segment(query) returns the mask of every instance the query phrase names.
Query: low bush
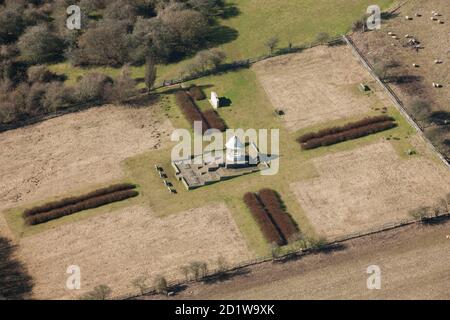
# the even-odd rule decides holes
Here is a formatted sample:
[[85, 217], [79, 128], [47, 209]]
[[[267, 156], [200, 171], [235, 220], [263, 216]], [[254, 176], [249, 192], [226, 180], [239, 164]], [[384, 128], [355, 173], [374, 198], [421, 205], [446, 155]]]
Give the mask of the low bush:
[[123, 183], [123, 184], [112, 185], [108, 187], [96, 190], [86, 194], [76, 197], [72, 197], [63, 199], [58, 201], [52, 202], [39, 206], [28, 209], [23, 212], [23, 217], [26, 218], [38, 214], [50, 211], [61, 208], [66, 206], [73, 205], [86, 200], [100, 196], [120, 191], [128, 190], [133, 189], [136, 187], [134, 184]]
[[186, 91], [180, 90], [175, 93], [176, 100], [186, 118], [189, 123], [193, 126], [195, 121], [199, 121], [202, 122], [202, 131], [205, 132], [209, 127], [208, 123], [205, 120], [201, 112]]
[[339, 133], [353, 129], [366, 126], [371, 124], [388, 121], [394, 121], [393, 117], [383, 115], [381, 116], [377, 116], [365, 118], [361, 120], [354, 122], [349, 123], [343, 126], [327, 128], [314, 133], [307, 133], [298, 138], [297, 142], [304, 143], [312, 139], [324, 137], [330, 135]]
[[259, 191], [259, 198], [266, 209], [270, 214], [273, 220], [279, 229], [282, 233], [285, 239], [289, 241], [294, 240], [298, 237], [299, 231], [296, 225], [289, 215], [284, 209], [281, 201], [278, 194], [274, 190], [268, 189], [263, 189]]
[[342, 142], [349, 140], [355, 139], [379, 132], [387, 130], [396, 127], [396, 123], [392, 121], [384, 121], [386, 122], [381, 122], [367, 125], [363, 127], [356, 128], [334, 134], [332, 134], [318, 138], [311, 139], [304, 143], [301, 143], [301, 148], [307, 150], [317, 148], [323, 146], [327, 146]]
[[208, 124], [209, 128], [213, 128], [218, 130], [222, 132], [224, 132], [227, 128], [225, 123], [223, 120], [214, 110], [211, 109], [204, 112], [203, 113], [204, 118]]
[[136, 197], [139, 193], [134, 190], [123, 190], [95, 197], [70, 205], [49, 211], [27, 217], [25, 221], [27, 225], [35, 225], [43, 223], [82, 211], [95, 208], [111, 203], [124, 200], [129, 198]]
[[206, 99], [206, 95], [204, 93], [201, 87], [195, 86], [194, 86], [189, 89], [189, 93], [193, 99], [197, 100], [198, 101]]
[[278, 231], [276, 227], [271, 220], [268, 214], [254, 193], [249, 192], [244, 195], [244, 201], [246, 205], [255, 219], [259, 226], [264, 236], [269, 243], [281, 246], [287, 243], [285, 241]]

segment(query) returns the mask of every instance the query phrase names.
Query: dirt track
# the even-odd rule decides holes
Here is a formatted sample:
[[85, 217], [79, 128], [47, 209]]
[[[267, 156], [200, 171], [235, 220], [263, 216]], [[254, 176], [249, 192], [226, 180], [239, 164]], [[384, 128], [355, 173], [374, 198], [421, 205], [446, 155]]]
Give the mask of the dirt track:
[[[311, 254], [286, 263], [266, 263], [248, 268], [229, 280], [212, 284], [200, 284], [189, 286], [173, 299], [450, 299], [450, 240], [445, 237], [450, 234], [450, 221], [433, 226], [413, 225], [366, 237], [345, 242], [334, 250], [327, 253]], [[367, 267], [371, 265], [378, 265], [381, 269], [381, 290], [368, 290], [366, 284], [368, 276]]]

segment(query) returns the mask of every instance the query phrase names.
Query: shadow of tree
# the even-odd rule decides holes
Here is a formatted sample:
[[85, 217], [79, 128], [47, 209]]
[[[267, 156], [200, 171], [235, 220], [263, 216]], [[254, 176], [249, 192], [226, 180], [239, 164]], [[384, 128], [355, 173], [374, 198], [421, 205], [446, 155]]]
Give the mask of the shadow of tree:
[[8, 239], [0, 236], [0, 298], [17, 300], [30, 298], [31, 293], [33, 286], [33, 282], [31, 277], [27, 272], [25, 266], [15, 258], [16, 246]]
[[430, 122], [432, 122], [438, 125], [446, 125], [450, 124], [450, 112], [446, 111], [435, 111], [437, 112], [432, 112], [430, 116], [429, 117]]
[[235, 3], [224, 3], [222, 9], [221, 13], [220, 13], [219, 17], [223, 19], [229, 19], [233, 17], [235, 17], [241, 14], [241, 12], [239, 8], [237, 7]]
[[442, 216], [438, 217], [434, 217], [430, 219], [424, 219], [421, 223], [425, 226], [433, 226], [443, 224], [449, 221], [450, 220], [450, 216]]
[[250, 273], [250, 269], [246, 268], [242, 268], [227, 272], [217, 274], [204, 279], [203, 278], [203, 283], [208, 284], [213, 284], [219, 282], [223, 282], [231, 279], [238, 276], [244, 276]]
[[233, 41], [237, 38], [239, 34], [238, 31], [230, 27], [221, 25], [216, 25], [212, 27], [206, 39], [207, 44], [209, 47], [213, 47], [217, 46]]

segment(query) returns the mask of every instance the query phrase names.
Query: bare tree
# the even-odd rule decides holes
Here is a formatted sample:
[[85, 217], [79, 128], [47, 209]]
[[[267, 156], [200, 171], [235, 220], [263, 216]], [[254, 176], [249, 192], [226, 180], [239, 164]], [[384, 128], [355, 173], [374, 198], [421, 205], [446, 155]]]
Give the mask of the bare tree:
[[83, 296], [80, 298], [83, 300], [105, 300], [111, 295], [112, 291], [110, 287], [106, 285], [99, 285], [94, 288], [94, 289]]
[[279, 42], [279, 41], [278, 37], [273, 37], [269, 39], [268, 39], [265, 44], [266, 46], [269, 50], [270, 54], [274, 54], [273, 53]]
[[191, 262], [189, 266], [193, 276], [196, 281], [200, 280], [201, 268], [202, 263], [200, 262], [198, 262], [194, 261], [196, 262]]
[[320, 44], [328, 42], [330, 39], [330, 35], [328, 33], [324, 32], [319, 32], [316, 36], [315, 40], [317, 41], [315, 42], [322, 43]]
[[156, 61], [155, 57], [153, 55], [149, 55], [146, 60], [145, 82], [145, 84], [149, 93], [150, 93], [155, 83], [157, 74]]
[[137, 94], [136, 82], [131, 76], [131, 72], [127, 64], [122, 68], [121, 73], [114, 81], [112, 88], [111, 97], [110, 97], [113, 102], [119, 103], [124, 102]]
[[219, 275], [223, 275], [227, 270], [228, 269], [228, 265], [225, 258], [222, 256], [220, 256], [217, 260], [218, 271]]
[[157, 276], [154, 281], [154, 285], [155, 289], [158, 294], [163, 294], [167, 295], [168, 293], [168, 284], [166, 279], [162, 276]]

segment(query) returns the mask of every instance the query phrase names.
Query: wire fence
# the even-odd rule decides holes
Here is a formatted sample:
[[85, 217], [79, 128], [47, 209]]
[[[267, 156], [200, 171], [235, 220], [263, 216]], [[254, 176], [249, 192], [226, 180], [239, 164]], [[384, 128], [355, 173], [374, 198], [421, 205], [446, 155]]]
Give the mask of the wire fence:
[[[234, 61], [220, 65], [216, 68], [203, 71], [180, 78], [175, 79], [165, 80], [159, 85], [153, 88], [156, 90], [174, 86], [187, 82], [213, 75], [217, 75], [231, 71], [235, 71], [244, 68], [249, 68], [254, 64], [258, 62], [278, 56], [299, 52], [306, 49], [325, 44], [330, 45], [335, 45], [341, 42], [343, 37], [339, 36], [327, 42], [320, 42], [316, 41], [300, 46], [295, 46], [279, 49], [271, 54], [264, 55], [254, 58]], [[105, 104], [105, 102], [99, 101], [92, 101], [84, 103], [72, 104], [69, 106], [60, 108], [56, 111], [29, 117], [27, 119], [15, 121], [11, 123], [0, 123], [0, 133], [6, 131], [35, 124], [47, 120], [59, 117], [68, 114], [85, 110], [93, 107], [97, 107]], [[143, 96], [147, 94], [139, 94], [130, 98], [129, 101]]]

